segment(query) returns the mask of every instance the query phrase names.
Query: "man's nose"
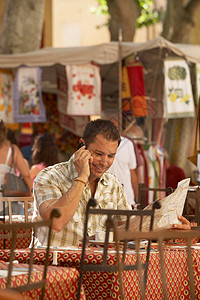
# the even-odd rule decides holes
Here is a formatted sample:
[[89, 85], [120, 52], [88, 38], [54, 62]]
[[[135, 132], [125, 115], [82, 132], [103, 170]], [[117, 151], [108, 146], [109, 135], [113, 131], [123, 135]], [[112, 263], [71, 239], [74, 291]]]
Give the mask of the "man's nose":
[[104, 165], [104, 167], [108, 165], [108, 157], [107, 156], [103, 156], [102, 158], [101, 156], [101, 161], [100, 162], [103, 167]]

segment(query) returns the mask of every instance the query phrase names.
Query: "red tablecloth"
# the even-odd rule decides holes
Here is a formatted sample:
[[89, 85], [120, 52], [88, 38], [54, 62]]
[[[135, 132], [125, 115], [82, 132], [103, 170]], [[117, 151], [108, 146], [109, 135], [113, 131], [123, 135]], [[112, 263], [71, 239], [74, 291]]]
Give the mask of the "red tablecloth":
[[[22, 237], [17, 238], [16, 243], [16, 249], [21, 249], [29, 247], [31, 240], [32, 231], [30, 230], [29, 230], [22, 229], [17, 232], [20, 234], [27, 235]], [[0, 249], [9, 249], [11, 244], [11, 240], [8, 238], [4, 240], [5, 239], [0, 238]], [[16, 223], [23, 222], [25, 221], [20, 221], [20, 215], [18, 220], [19, 221], [15, 220], [11, 223]], [[9, 231], [7, 231], [3, 234], [9, 234]], [[3, 224], [3, 222], [4, 221], [0, 220], [0, 224]], [[6, 223], [9, 223], [8, 219], [7, 221], [6, 219]], [[4, 233], [2, 232], [0, 231], [0, 233]]]
[[[165, 256], [166, 262], [169, 299], [189, 299], [188, 290], [188, 282], [186, 264], [186, 253], [184, 249], [177, 248], [176, 249], [168, 247], [165, 252]], [[86, 297], [89, 300], [96, 299], [100, 300], [115, 299], [119, 299], [119, 286], [117, 273], [95, 272], [84, 272], [82, 281]], [[159, 255], [156, 250], [151, 252], [149, 268], [148, 273], [146, 299], [162, 299], [161, 276], [159, 262]], [[140, 299], [139, 284], [137, 275], [135, 271], [127, 271], [129, 272], [124, 272], [123, 281], [126, 300]], [[71, 250], [57, 252], [58, 266], [74, 267], [78, 269], [80, 267], [81, 249], [79, 250]], [[200, 300], [200, 250], [193, 250], [193, 257], [195, 269], [195, 274], [196, 298]], [[95, 248], [87, 249], [86, 259], [94, 264], [100, 264], [102, 260], [102, 252]], [[15, 258], [21, 262], [29, 262], [29, 250], [22, 249], [15, 253]], [[44, 250], [35, 250], [35, 263], [42, 264], [45, 257]], [[9, 254], [9, 250], [0, 250], [0, 260], [8, 260]], [[116, 257], [115, 253], [109, 253], [108, 258], [109, 264], [116, 264]], [[126, 258], [127, 262], [135, 261], [136, 258], [134, 253], [129, 253]], [[51, 251], [50, 256], [51, 263], [53, 258], [53, 251]], [[145, 254], [141, 254], [142, 260]]]
[[[58, 267], [49, 266], [48, 269], [46, 282], [45, 289], [45, 298], [50, 300], [54, 299], [58, 300], [65, 299], [76, 300], [76, 296], [78, 285], [79, 274], [78, 270], [74, 268], [70, 268]], [[16, 275], [12, 277], [11, 286], [15, 287], [21, 285], [26, 282], [27, 278], [27, 274], [22, 274], [20, 275]], [[43, 266], [35, 265], [33, 266], [34, 271], [31, 278], [32, 282], [36, 282], [42, 278], [42, 272]], [[41, 289], [33, 289], [33, 290], [21, 293], [26, 299], [39, 299]], [[5, 290], [6, 286], [6, 278], [2, 277], [0, 279], [0, 288]], [[8, 265], [5, 263], [0, 262], [0, 269], [6, 269]], [[85, 294], [82, 288], [81, 295], [81, 299], [86, 300]], [[27, 264], [16, 264], [16, 267], [27, 267]]]

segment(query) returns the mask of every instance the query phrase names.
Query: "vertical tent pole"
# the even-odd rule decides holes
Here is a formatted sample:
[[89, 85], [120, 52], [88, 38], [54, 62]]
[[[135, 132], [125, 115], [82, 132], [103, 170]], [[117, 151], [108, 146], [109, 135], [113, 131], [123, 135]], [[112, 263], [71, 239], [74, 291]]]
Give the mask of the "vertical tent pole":
[[118, 51], [119, 69], [119, 91], [118, 108], [118, 127], [120, 134], [122, 131], [122, 28], [119, 28], [118, 46]]

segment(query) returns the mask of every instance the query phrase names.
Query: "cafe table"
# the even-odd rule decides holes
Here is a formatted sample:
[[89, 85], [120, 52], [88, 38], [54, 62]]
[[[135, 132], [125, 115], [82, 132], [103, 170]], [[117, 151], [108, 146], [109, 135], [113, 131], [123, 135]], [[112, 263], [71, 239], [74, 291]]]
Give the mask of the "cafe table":
[[[166, 269], [168, 289], [168, 299], [189, 299], [189, 290], [187, 266], [186, 259], [187, 261], [186, 249], [180, 244], [171, 244], [166, 245], [164, 253], [166, 262]], [[87, 300], [97, 299], [99, 300], [120, 299], [119, 292], [119, 287], [118, 274], [110, 272], [90, 272], [88, 271], [83, 273], [82, 283]], [[146, 291], [146, 299], [163, 299], [162, 292], [160, 267], [159, 262], [159, 253], [155, 246], [151, 251], [148, 273]], [[81, 256], [81, 248], [67, 249], [51, 249], [50, 254], [50, 259], [51, 265], [54, 261], [60, 267], [67, 267], [79, 269]], [[136, 271], [127, 271], [123, 273], [123, 283], [125, 300], [140, 299], [140, 290], [138, 277]], [[193, 250], [194, 275], [195, 279], [195, 287], [196, 299], [200, 299], [200, 246], [196, 245]], [[86, 248], [86, 260], [88, 263], [99, 264], [101, 263], [103, 254], [102, 250], [95, 246]], [[15, 259], [22, 263], [28, 263], [30, 257], [29, 250], [23, 249], [15, 251]], [[44, 264], [45, 254], [44, 249], [36, 249], [34, 255], [34, 264]], [[110, 248], [108, 254], [108, 264], [116, 264], [116, 253], [114, 248]], [[126, 262], [131, 263], [136, 261], [136, 256], [134, 250], [130, 250], [126, 257]], [[9, 257], [9, 250], [0, 250], [0, 260], [8, 261]], [[144, 250], [141, 250], [141, 260], [144, 261], [145, 255]], [[55, 253], [56, 255], [56, 262], [55, 259]]]
[[[44, 299], [55, 300], [59, 299], [60, 300], [65, 299], [72, 300], [76, 300], [76, 296], [78, 285], [79, 273], [77, 269], [73, 268], [60, 267], [58, 268], [54, 266], [49, 266], [48, 268], [45, 288], [45, 292]], [[28, 275], [28, 268], [27, 264], [14, 263], [13, 275], [11, 279], [11, 287], [19, 286], [24, 284], [27, 280]], [[6, 276], [8, 267], [8, 263], [0, 262], [0, 289], [6, 289]], [[43, 269], [44, 265], [33, 265], [33, 271], [31, 277], [31, 282], [36, 282], [42, 279]], [[21, 293], [25, 299], [39, 299], [41, 289], [35, 289]], [[82, 287], [81, 294], [81, 299], [86, 300], [85, 293]]]

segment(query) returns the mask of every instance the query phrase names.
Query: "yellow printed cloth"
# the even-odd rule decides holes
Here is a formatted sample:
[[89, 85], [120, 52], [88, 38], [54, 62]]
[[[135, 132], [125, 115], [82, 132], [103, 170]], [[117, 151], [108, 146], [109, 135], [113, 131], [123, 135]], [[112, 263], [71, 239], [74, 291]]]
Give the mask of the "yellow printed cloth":
[[164, 95], [165, 111], [164, 116], [167, 118], [177, 118], [190, 117], [194, 117], [195, 111], [192, 91], [190, 75], [190, 71], [188, 66], [185, 60], [181, 59], [166, 59], [164, 62], [164, 68], [165, 82], [164, 84], [165, 88]]

